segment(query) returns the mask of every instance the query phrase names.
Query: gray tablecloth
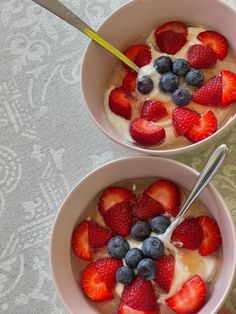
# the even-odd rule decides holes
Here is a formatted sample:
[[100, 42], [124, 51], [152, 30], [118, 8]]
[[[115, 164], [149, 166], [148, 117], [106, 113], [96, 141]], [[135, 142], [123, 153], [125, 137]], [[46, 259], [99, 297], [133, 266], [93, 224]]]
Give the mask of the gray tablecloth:
[[[88, 43], [88, 39], [30, 1], [10, 0], [0, 0], [0, 126], [1, 130], [0, 141], [0, 313], [44, 313], [67, 313], [60, 301], [54, 288], [50, 274], [48, 257], [49, 253], [49, 241], [52, 224], [59, 206], [68, 192], [84, 175], [105, 162], [135, 153], [114, 143], [97, 129], [87, 112], [80, 92], [80, 71], [82, 56]], [[236, 148], [236, 126], [224, 140], [230, 147], [230, 153], [223, 169], [215, 178], [214, 185], [220, 190], [236, 221], [236, 168], [235, 164]], [[97, 28], [111, 12], [127, 1], [123, 0], [65, 0], [64, 3], [80, 14], [92, 27]], [[200, 171], [213, 147], [200, 156], [182, 157], [178, 159]], [[236, 313], [236, 286], [227, 302], [227, 306], [231, 313]], [[236, 7], [234, 0], [228, 0], [227, 3]]]

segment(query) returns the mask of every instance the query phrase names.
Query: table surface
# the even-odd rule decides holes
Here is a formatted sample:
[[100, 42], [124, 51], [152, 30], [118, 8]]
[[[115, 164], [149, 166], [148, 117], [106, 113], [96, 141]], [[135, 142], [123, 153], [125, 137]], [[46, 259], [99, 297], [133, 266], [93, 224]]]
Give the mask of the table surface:
[[[137, 154], [113, 142], [98, 130], [88, 114], [80, 91], [80, 72], [82, 57], [89, 40], [29, 0], [0, 0], [0, 72], [1, 76], [0, 87], [0, 123], [1, 131], [0, 154], [0, 313], [34, 313], [48, 314], [67, 313], [56, 292], [51, 278], [48, 259], [50, 234], [53, 222], [59, 206], [72, 187], [85, 175], [96, 167], [114, 159]], [[236, 223], [236, 167], [235, 163], [236, 149], [236, 126], [223, 141], [229, 145], [230, 152], [223, 168], [216, 176], [213, 183], [223, 196]], [[95, 29], [106, 19], [109, 14], [127, 1], [123, 0], [94, 0], [88, 1], [66, 0], [63, 2], [77, 12]], [[213, 149], [211, 147], [200, 156], [194, 155], [190, 157], [184, 156], [177, 159], [200, 171]], [[224, 314], [236, 313], [236, 284], [226, 303]], [[236, 8], [236, 0], [229, 0], [224, 1]]]

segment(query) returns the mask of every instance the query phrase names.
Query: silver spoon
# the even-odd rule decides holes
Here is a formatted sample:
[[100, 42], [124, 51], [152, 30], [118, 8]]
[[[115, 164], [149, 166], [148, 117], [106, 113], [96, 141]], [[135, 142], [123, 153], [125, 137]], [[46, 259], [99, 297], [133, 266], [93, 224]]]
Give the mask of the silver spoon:
[[114, 55], [119, 59], [126, 64], [131, 68], [138, 73], [139, 71], [139, 67], [122, 53], [109, 43], [98, 35], [97, 33], [79, 17], [76, 15], [69, 9], [57, 0], [33, 0], [33, 1], [49, 11], [63, 20], [74, 27], [78, 29]]
[[197, 197], [208, 184], [212, 179], [219, 169], [224, 161], [226, 157], [228, 149], [227, 145], [223, 144], [216, 149], [209, 159], [207, 163], [202, 171], [199, 176], [190, 194], [186, 200], [178, 214], [174, 219], [170, 225], [165, 232], [164, 237], [166, 238], [170, 238], [173, 231], [181, 221], [183, 216]]

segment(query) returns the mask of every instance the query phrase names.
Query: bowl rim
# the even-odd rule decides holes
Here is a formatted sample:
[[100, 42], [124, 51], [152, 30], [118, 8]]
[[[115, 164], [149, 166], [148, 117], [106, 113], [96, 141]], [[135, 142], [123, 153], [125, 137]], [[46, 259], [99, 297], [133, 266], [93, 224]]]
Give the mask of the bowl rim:
[[[50, 270], [53, 281], [54, 286], [59, 296], [61, 301], [71, 314], [72, 313], [64, 298], [57, 280], [56, 276], [54, 272], [54, 265], [56, 262], [53, 257], [54, 245], [57, 232], [57, 225], [61, 215], [65, 210], [67, 202], [73, 195], [79, 187], [81, 183], [86, 181], [90, 176], [94, 175], [98, 172], [102, 171], [106, 168], [112, 167], [115, 164], [134, 160], [141, 160], [156, 159], [156, 160], [172, 164], [183, 169], [183, 170], [188, 172], [195, 177], [199, 176], [199, 172], [191, 167], [180, 162], [172, 159], [154, 156], [142, 155], [134, 156], [124, 157], [110, 161], [98, 167], [91, 171], [86, 175], [78, 181], [66, 196], [59, 209], [54, 220], [51, 232], [49, 250], [49, 260]], [[210, 183], [206, 186], [211, 189], [218, 199], [220, 203], [225, 210], [225, 214], [229, 222], [229, 227], [231, 231], [234, 236], [232, 240], [233, 247], [236, 252], [236, 231], [231, 214], [223, 198], [216, 188]], [[223, 305], [232, 288], [233, 284], [234, 277], [236, 273], [236, 266], [231, 274], [230, 279], [228, 283], [226, 288], [222, 294], [220, 302], [215, 306], [214, 313], [218, 311]], [[234, 256], [234, 265], [236, 265], [236, 253]]]

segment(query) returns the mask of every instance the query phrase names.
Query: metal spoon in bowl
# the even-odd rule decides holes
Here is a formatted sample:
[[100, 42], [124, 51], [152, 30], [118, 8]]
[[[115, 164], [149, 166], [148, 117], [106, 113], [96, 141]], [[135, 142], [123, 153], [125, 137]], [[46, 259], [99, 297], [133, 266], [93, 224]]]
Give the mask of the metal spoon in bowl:
[[69, 9], [57, 0], [33, 0], [33, 1], [49, 11], [57, 16], [69, 24], [78, 29], [86, 35], [92, 39], [111, 53], [131, 68], [138, 73], [140, 68], [132, 61], [108, 42], [102, 38], [89, 26], [79, 17], [76, 15]]

